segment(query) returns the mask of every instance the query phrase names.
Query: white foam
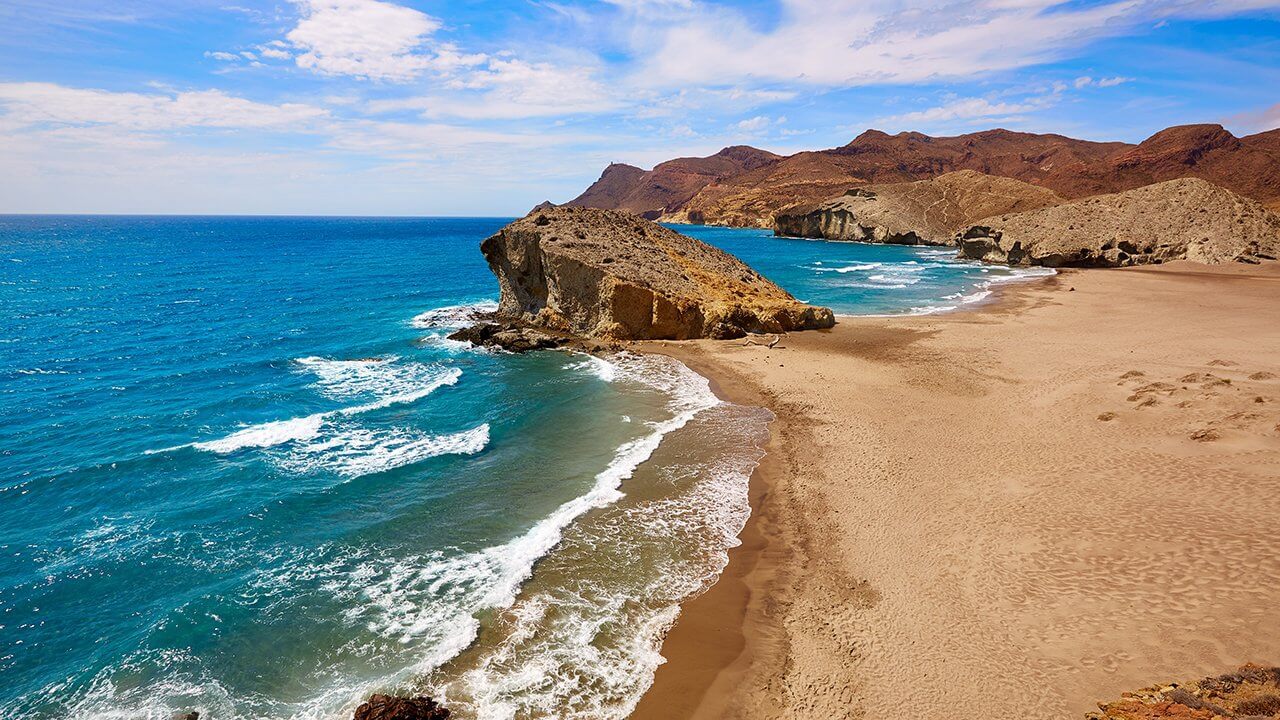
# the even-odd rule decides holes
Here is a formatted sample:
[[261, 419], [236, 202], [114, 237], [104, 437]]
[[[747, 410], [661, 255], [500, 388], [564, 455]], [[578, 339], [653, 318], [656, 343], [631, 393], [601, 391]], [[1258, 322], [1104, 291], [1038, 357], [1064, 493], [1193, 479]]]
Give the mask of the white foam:
[[[883, 263], [875, 262], [869, 262], [867, 263], [860, 263], [837, 267], [829, 267], [825, 266], [811, 268], [823, 272], [829, 272], [846, 273], [863, 271], [881, 267]], [[818, 262], [814, 265], [822, 265], [822, 263]]]
[[211, 441], [191, 443], [189, 447], [222, 454], [231, 453], [241, 449], [270, 447], [288, 442], [308, 439], [316, 436], [329, 413], [317, 413], [309, 416], [265, 423], [250, 426], [219, 439]]
[[481, 315], [494, 312], [498, 309], [498, 302], [490, 300], [486, 300], [473, 303], [441, 307], [426, 311], [414, 317], [411, 321], [413, 327], [425, 329], [442, 328], [454, 328], [461, 327], [475, 321]]
[[[196, 442], [155, 450], [147, 450], [145, 454], [164, 453], [188, 447], [221, 454], [231, 453], [244, 449], [273, 447], [287, 443], [312, 439], [319, 435], [322, 427], [338, 418], [354, 416], [395, 405], [414, 402], [427, 396], [439, 388], [456, 384], [463, 373], [460, 369], [411, 364], [407, 373], [387, 368], [394, 361], [336, 361], [319, 358], [301, 358], [299, 364], [317, 371], [321, 378], [318, 384], [326, 394], [341, 398], [355, 395], [397, 391], [369, 402], [301, 417], [250, 425], [216, 440]], [[378, 370], [368, 370], [375, 364]]]
[[490, 426], [486, 423], [470, 430], [444, 435], [425, 434], [406, 429], [374, 430], [363, 428], [351, 428], [327, 437], [318, 442], [299, 445], [276, 459], [276, 463], [285, 470], [300, 474], [321, 471], [329, 471], [347, 478], [353, 478], [403, 467], [437, 456], [453, 454], [477, 454], [486, 448], [490, 438]]
[[618, 368], [611, 362], [595, 355], [583, 354], [581, 361], [565, 365], [563, 369], [585, 371], [606, 382], [614, 382], [618, 375]]

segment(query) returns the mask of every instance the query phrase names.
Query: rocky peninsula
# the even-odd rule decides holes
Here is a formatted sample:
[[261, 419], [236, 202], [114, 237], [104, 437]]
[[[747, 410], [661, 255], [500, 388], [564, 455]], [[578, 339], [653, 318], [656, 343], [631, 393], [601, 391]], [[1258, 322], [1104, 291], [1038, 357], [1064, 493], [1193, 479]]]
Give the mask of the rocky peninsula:
[[746, 334], [828, 328], [835, 323], [830, 309], [805, 305], [730, 254], [629, 213], [585, 208], [540, 208], [483, 241], [480, 248], [500, 286], [499, 308], [490, 321], [454, 334], [455, 338], [519, 350], [553, 346], [573, 340], [617, 341], [656, 339], [736, 338]]

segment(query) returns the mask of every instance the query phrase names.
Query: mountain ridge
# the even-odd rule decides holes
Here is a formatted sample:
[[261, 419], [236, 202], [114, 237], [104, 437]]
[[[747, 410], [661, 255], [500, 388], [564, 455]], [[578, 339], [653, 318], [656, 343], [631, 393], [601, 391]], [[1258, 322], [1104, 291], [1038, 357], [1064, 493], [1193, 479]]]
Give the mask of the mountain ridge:
[[1068, 199], [1118, 192], [1172, 179], [1196, 176], [1274, 208], [1280, 208], [1280, 129], [1238, 137], [1216, 123], [1167, 127], [1139, 143], [1085, 141], [1054, 133], [1035, 134], [998, 128], [954, 136], [932, 136], [917, 132], [888, 133], [870, 128], [844, 145], [831, 149], [802, 151], [786, 157], [748, 146], [732, 146], [705, 158], [680, 158], [660, 163], [648, 172], [633, 166], [609, 165], [599, 180], [567, 205], [625, 210], [652, 219], [737, 226], [772, 227], [774, 215], [795, 203], [816, 203], [865, 184], [924, 180], [965, 169], [1042, 186]]

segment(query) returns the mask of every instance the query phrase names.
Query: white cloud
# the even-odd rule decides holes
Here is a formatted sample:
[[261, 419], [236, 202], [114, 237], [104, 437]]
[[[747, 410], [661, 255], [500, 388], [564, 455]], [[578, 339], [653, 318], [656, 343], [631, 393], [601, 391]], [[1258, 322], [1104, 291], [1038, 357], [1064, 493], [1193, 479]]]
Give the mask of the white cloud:
[[210, 51], [204, 53], [204, 56], [209, 58], [227, 62], [238, 61], [240, 56], [232, 53], [219, 51]]
[[1075, 79], [1073, 84], [1076, 89], [1080, 89], [1088, 87], [1109, 88], [1131, 81], [1133, 79], [1128, 77], [1118, 76], [1108, 77], [1095, 79], [1089, 76], [1083, 76]]
[[[1051, 0], [960, 0], [926, 9], [919, 4], [874, 0], [780, 0], [776, 23], [761, 24], [731, 7], [706, 3], [667, 8], [664, 13], [636, 13], [636, 19], [646, 21], [644, 31], [629, 34], [632, 55], [641, 59], [631, 78], [636, 84], [657, 87], [681, 87], [733, 84], [756, 86], [766, 84], [833, 88], [962, 80], [1071, 56], [1089, 42], [1126, 33], [1149, 23], [1154, 15], [1228, 15], [1227, 2], [1190, 2], [1186, 0], [1112, 0], [1100, 3], [1064, 4]], [[1246, 0], [1250, 6], [1277, 6], [1277, 0]]]
[[1050, 101], [1044, 98], [1035, 98], [1020, 102], [993, 102], [984, 98], [957, 98], [928, 109], [877, 119], [877, 123], [892, 125], [910, 125], [943, 123], [951, 121], [1008, 118], [1047, 107]]
[[19, 126], [79, 126], [108, 125], [139, 131], [155, 131], [197, 127], [216, 128], [303, 129], [329, 115], [327, 110], [299, 103], [265, 104], [229, 95], [217, 90], [146, 93], [116, 92], [68, 87], [49, 83], [0, 83], [0, 108], [6, 121]]
[[299, 22], [285, 37], [298, 52], [294, 60], [298, 66], [321, 74], [350, 76], [363, 79], [401, 82], [411, 80], [431, 66], [431, 56], [421, 51], [427, 39], [441, 27], [440, 21], [414, 9], [377, 0], [294, 0], [303, 13]]

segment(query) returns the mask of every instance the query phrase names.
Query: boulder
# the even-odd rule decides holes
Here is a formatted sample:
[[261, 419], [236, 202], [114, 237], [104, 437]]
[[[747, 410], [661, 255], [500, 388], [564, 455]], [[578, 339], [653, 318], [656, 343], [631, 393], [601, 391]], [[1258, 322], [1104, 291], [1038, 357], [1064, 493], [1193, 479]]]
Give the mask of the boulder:
[[956, 233], [989, 216], [1037, 209], [1061, 203], [1065, 200], [1050, 190], [1013, 179], [991, 176], [968, 169], [914, 182], [878, 184], [852, 189], [842, 195], [814, 205], [801, 205], [786, 209], [776, 215], [774, 226], [776, 235], [852, 241], [917, 245], [953, 245]]
[[354, 714], [354, 720], [446, 720], [450, 715], [450, 711], [442, 707], [431, 698], [426, 696], [400, 697], [381, 694], [375, 694], [357, 708]]
[[483, 241], [481, 249], [501, 288], [497, 321], [538, 329], [553, 335], [610, 340], [720, 338], [740, 337], [749, 332], [779, 332], [832, 326], [835, 318], [829, 309], [805, 305], [731, 255], [709, 245], [624, 212], [570, 207], [536, 210]]
[[957, 235], [961, 257], [1014, 265], [1040, 265], [1052, 267], [1115, 267], [1187, 260], [1209, 264], [1274, 260], [1280, 253], [1280, 216], [1257, 203], [1201, 179], [1185, 178], [1032, 211], [991, 217]]

